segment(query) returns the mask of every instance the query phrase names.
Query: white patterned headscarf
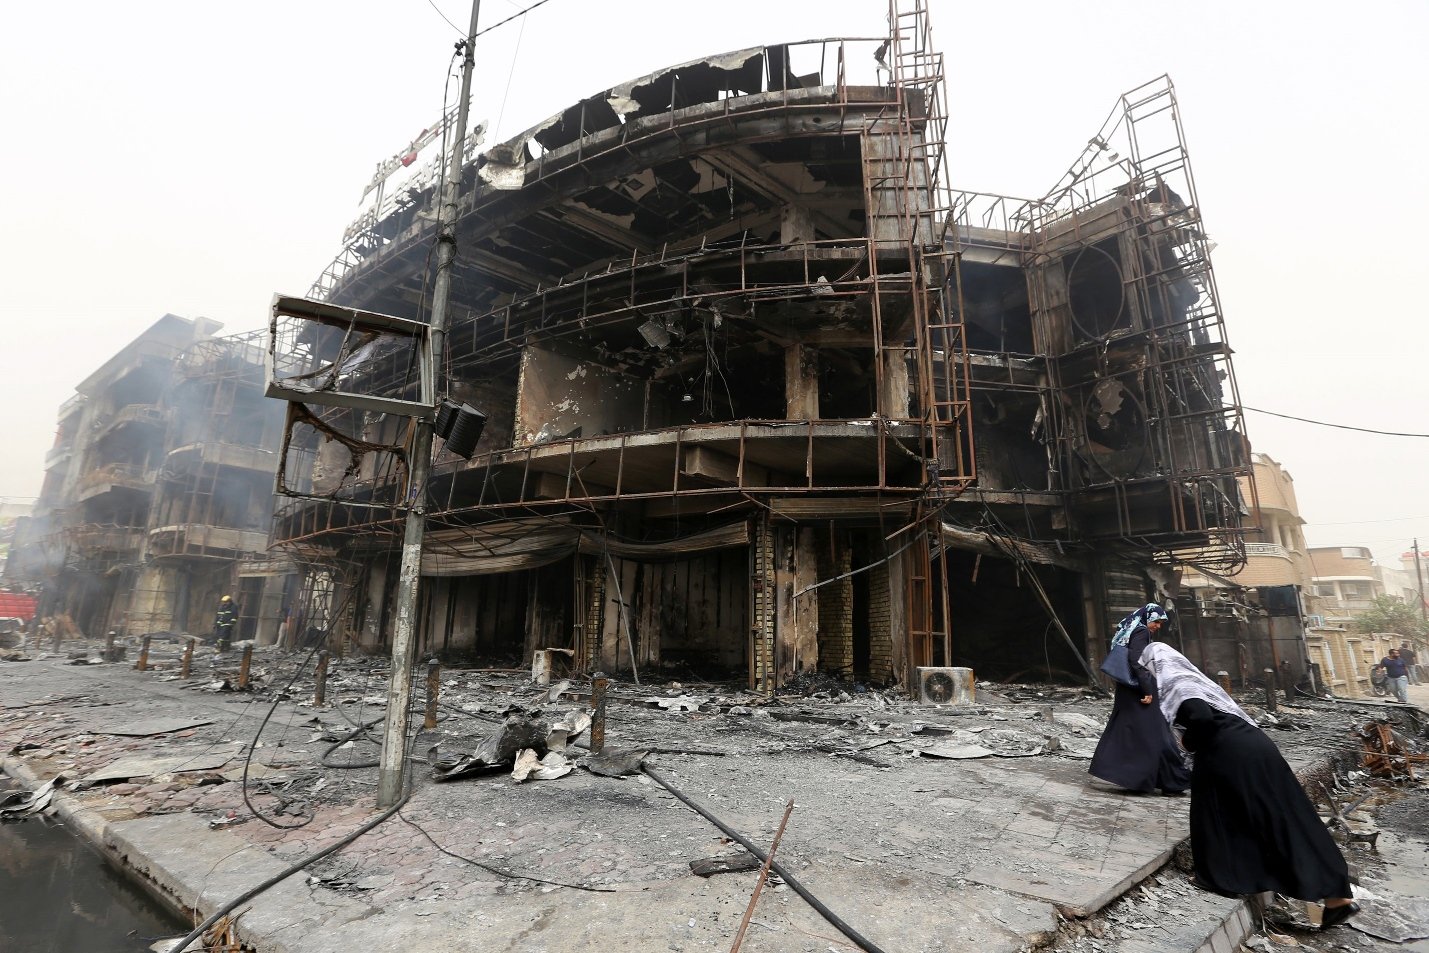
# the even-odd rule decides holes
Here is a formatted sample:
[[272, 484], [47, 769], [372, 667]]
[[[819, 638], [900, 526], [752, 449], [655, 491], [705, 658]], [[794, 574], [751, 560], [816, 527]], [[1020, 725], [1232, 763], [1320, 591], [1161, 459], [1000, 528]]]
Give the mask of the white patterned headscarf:
[[1181, 653], [1165, 643], [1151, 642], [1141, 654], [1140, 664], [1152, 674], [1156, 681], [1162, 713], [1169, 724], [1174, 724], [1177, 712], [1181, 704], [1188, 699], [1197, 698], [1226, 713], [1238, 716], [1254, 727], [1254, 722], [1221, 687], [1202, 673]]

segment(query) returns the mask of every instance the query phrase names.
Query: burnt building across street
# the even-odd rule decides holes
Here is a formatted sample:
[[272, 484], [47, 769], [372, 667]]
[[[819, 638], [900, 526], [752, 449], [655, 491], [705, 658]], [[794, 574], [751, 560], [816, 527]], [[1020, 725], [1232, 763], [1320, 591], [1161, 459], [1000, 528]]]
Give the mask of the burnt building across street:
[[[524, 661], [537, 649], [569, 649], [577, 670], [694, 672], [770, 691], [807, 672], [917, 689], [919, 667], [966, 666], [989, 678], [1086, 678], [1116, 617], [1151, 597], [1174, 594], [1179, 566], [1232, 573], [1244, 560], [1238, 478], [1249, 474], [1243, 424], [1175, 91], [1164, 76], [1124, 95], [1064, 176], [1041, 198], [1021, 199], [954, 190], [959, 133], [923, 4], [894, 4], [888, 41], [836, 39], [723, 52], [595, 92], [510, 140], [467, 152], [457, 219], [451, 317], [433, 381], [422, 377], [439, 161], [399, 186], [382, 183], [339, 256], [303, 298], [275, 298], [269, 341], [270, 394], [289, 397], [272, 552], [301, 571], [305, 624], [362, 651], [384, 653], [391, 641], [404, 510], [423, 493], [428, 519], [418, 629], [424, 653]], [[439, 443], [426, 486], [406, 485], [413, 416], [442, 397], [468, 407], [462, 456]]]
[[229, 593], [240, 603], [242, 637], [275, 641], [284, 608], [284, 587], [297, 584], [290, 565], [267, 555], [273, 480], [283, 420], [282, 409], [263, 397], [263, 336], [256, 332], [217, 337], [218, 322], [165, 315], [76, 386], [77, 393], [59, 409], [55, 446], [47, 455], [45, 481], [32, 518], [28, 519], [6, 571], [6, 583], [39, 588], [41, 617], [63, 620], [60, 633], [97, 637], [112, 629], [123, 635], [208, 632], [219, 597]]

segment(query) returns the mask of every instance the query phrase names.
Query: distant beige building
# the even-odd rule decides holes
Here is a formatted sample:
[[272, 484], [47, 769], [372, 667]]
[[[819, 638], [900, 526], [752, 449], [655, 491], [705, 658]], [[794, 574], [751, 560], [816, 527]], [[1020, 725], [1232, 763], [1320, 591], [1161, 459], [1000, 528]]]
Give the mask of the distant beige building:
[[[1307, 592], [1312, 574], [1302, 529], [1305, 520], [1300, 516], [1291, 475], [1266, 453], [1252, 453], [1254, 492], [1247, 478], [1238, 481], [1242, 499], [1252, 504], [1251, 527], [1246, 534], [1246, 565], [1240, 572], [1222, 578], [1248, 589], [1271, 586], [1296, 585]], [[1183, 587], [1202, 591], [1198, 596], [1213, 597], [1207, 590], [1226, 587], [1225, 583], [1189, 570], [1183, 577]]]
[[1252, 474], [1238, 481], [1240, 499], [1251, 509], [1245, 545], [1246, 561], [1241, 571], [1224, 575], [1186, 570], [1180, 582], [1195, 604], [1182, 607], [1183, 648], [1206, 671], [1223, 669], [1239, 680], [1259, 676], [1268, 667], [1282, 672], [1282, 678], [1297, 679], [1304, 673], [1305, 649], [1301, 607], [1311, 581], [1311, 571], [1292, 476], [1268, 454], [1252, 453]]
[[1374, 598], [1386, 593], [1381, 573], [1368, 548], [1355, 546], [1338, 547], [1315, 547], [1308, 550], [1313, 573], [1310, 606], [1311, 614], [1320, 616], [1327, 625], [1346, 625], [1372, 607]]

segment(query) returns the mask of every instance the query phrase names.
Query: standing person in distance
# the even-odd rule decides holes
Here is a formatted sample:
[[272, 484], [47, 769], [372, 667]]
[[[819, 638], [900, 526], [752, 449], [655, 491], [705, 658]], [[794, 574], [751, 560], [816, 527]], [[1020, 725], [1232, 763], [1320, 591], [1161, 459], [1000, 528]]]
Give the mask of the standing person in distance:
[[221, 597], [214, 621], [214, 634], [217, 652], [226, 652], [230, 647], [233, 631], [237, 621], [237, 608], [231, 596], [226, 594]]
[[1405, 664], [1409, 685], [1416, 685], [1420, 684], [1417, 668], [1417, 654], [1407, 641], [1403, 641], [1399, 649], [1399, 655]]
[[1386, 656], [1380, 660], [1379, 665], [1385, 671], [1388, 681], [1388, 686], [1401, 704], [1408, 704], [1407, 688], [1408, 684], [1407, 668], [1405, 662], [1400, 655], [1400, 650], [1396, 648], [1391, 648]]
[[1157, 690], [1155, 679], [1140, 663], [1141, 655], [1167, 620], [1166, 612], [1157, 603], [1149, 603], [1122, 620], [1121, 626], [1131, 626], [1131, 634], [1127, 646], [1127, 656], [1132, 674], [1139, 684], [1135, 688], [1116, 681], [1112, 713], [1099, 741], [1089, 768], [1090, 775], [1131, 791], [1149, 793], [1158, 790], [1167, 795], [1181, 794], [1190, 788], [1191, 777], [1169, 723], [1156, 704]]

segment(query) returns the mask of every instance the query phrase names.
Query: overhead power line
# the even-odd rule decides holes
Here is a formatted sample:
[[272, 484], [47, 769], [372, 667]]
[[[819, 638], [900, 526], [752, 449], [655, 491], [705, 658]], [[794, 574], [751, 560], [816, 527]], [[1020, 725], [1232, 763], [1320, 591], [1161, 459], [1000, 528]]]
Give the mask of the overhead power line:
[[[479, 37], [530, 12], [548, 2], [550, 0], [536, 0], [538, 1], [506, 18], [476, 32], [473, 37]], [[433, 0], [426, 0], [432, 9], [451, 27], [464, 37], [466, 33], [443, 13]]]
[[548, 0], [536, 0], [538, 1], [514, 14], [494, 24], [475, 33], [474, 36], [478, 37], [493, 30], [526, 14], [550, 1]]
[[1423, 438], [1429, 438], [1429, 433], [1413, 433], [1388, 431], [1327, 422], [1280, 413], [1242, 405], [1242, 409], [1267, 415], [1315, 425], [1381, 435]]

